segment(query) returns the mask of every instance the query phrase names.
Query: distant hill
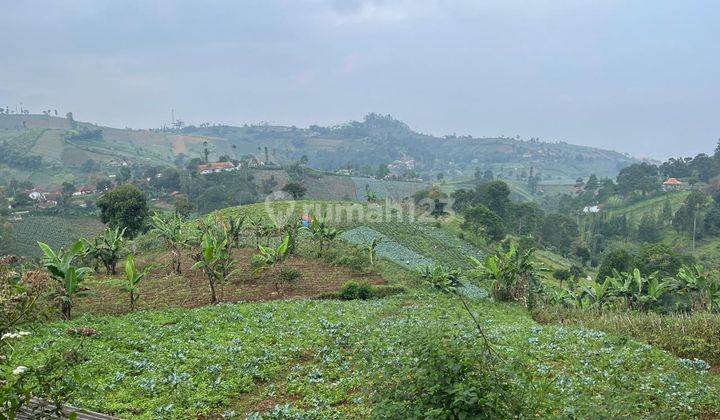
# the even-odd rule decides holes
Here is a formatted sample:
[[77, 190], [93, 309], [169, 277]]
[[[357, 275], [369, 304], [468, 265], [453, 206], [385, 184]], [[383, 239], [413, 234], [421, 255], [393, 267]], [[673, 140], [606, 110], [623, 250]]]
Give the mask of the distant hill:
[[355, 121], [332, 127], [311, 126], [306, 129], [282, 126], [260, 125], [237, 127], [230, 126], [186, 127], [184, 133], [225, 138], [245, 153], [253, 153], [268, 146], [274, 157], [280, 159], [298, 159], [303, 155], [308, 157], [311, 166], [324, 170], [334, 170], [344, 167], [376, 166], [380, 162], [402, 161], [414, 164], [415, 169], [422, 174], [441, 172], [454, 176], [474, 171], [478, 167], [511, 176], [533, 168], [535, 172], [551, 178], [572, 179], [594, 173], [599, 176], [614, 177], [621, 168], [636, 161], [632, 158], [618, 152], [564, 143], [548, 143], [535, 140], [526, 141], [508, 138], [476, 138], [451, 136], [440, 138], [415, 132], [405, 124], [388, 116], [369, 114], [362, 122]]
[[354, 174], [374, 174], [380, 162], [389, 164], [391, 172], [401, 175], [410, 172], [429, 180], [442, 171], [448, 178], [472, 175], [476, 169], [489, 170], [506, 178], [519, 178], [533, 171], [546, 179], [573, 179], [594, 173], [599, 176], [613, 177], [621, 168], [635, 162], [632, 158], [617, 152], [577, 145], [505, 138], [436, 137], [415, 132], [405, 124], [388, 116], [369, 114], [365, 119], [331, 127], [312, 126], [305, 128], [266, 125], [185, 127], [181, 130], [137, 130], [106, 127], [45, 115], [0, 115], [0, 175], [30, 180], [40, 186], [58, 185], [66, 180], [76, 180], [84, 178], [83, 167], [93, 163], [107, 169], [119, 161], [145, 165], [172, 165], [178, 157], [197, 157], [202, 155], [203, 143], [208, 142], [211, 159], [224, 155], [237, 158], [243, 155], [255, 155], [259, 160], [281, 164], [307, 157], [309, 166], [320, 170], [333, 172], [343, 168], [351, 169]]

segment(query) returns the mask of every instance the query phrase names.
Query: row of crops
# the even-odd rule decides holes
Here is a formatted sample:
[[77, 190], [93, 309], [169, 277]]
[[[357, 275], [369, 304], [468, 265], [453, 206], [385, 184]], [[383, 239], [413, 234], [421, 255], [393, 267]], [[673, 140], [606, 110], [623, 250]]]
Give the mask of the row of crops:
[[0, 143], [5, 143], [12, 146], [15, 152], [22, 154], [28, 154], [35, 144], [38, 138], [44, 131], [40, 129], [32, 129], [19, 132], [15, 131], [10, 131], [0, 132]]
[[[424, 266], [435, 263], [450, 267], [466, 269], [473, 265], [470, 256], [481, 260], [486, 256], [484, 252], [450, 232], [430, 224], [404, 220], [397, 220], [376, 222], [348, 221], [344, 218], [342, 222], [331, 221], [346, 230], [340, 237], [348, 242], [359, 245], [367, 245], [376, 237], [381, 236], [384, 240], [376, 251], [387, 254], [381, 256], [396, 262], [413, 265], [412, 261], [418, 261], [414, 266]], [[217, 213], [227, 216], [246, 216], [269, 223], [273, 219], [283, 220], [305, 214], [317, 215], [327, 211], [328, 218], [337, 219], [331, 216], [349, 203], [337, 201], [280, 201], [269, 204], [262, 203], [231, 208], [222, 210]], [[372, 204], [361, 207], [368, 211]]]
[[[480, 251], [458, 238], [449, 233], [438, 228], [417, 223], [380, 223], [371, 225], [374, 227], [362, 226], [343, 232], [339, 238], [357, 246], [366, 246], [376, 238], [383, 238], [376, 250], [376, 255], [411, 269], [420, 270], [435, 264], [439, 264], [455, 268], [469, 268], [471, 255], [476, 258], [484, 257]], [[468, 282], [460, 288], [460, 292], [467, 297], [473, 299], [482, 299], [488, 296], [486, 291]]]
[[49, 244], [53, 248], [67, 247], [81, 237], [91, 237], [102, 231], [105, 227], [96, 217], [67, 217], [38, 215], [24, 216], [22, 221], [11, 223], [11, 240], [6, 243], [2, 244], [2, 252], [27, 256], [40, 256], [41, 252], [37, 245], [37, 241], [42, 241]]
[[380, 257], [390, 260], [400, 265], [419, 270], [425, 267], [432, 265], [433, 261], [419, 254], [396, 242], [391, 238], [367, 226], [362, 226], [343, 232], [340, 236], [341, 239], [352, 244], [360, 246], [366, 245], [370, 243], [376, 238], [381, 238], [382, 240], [376, 249], [376, 254]]
[[[387, 253], [387, 258], [395, 262], [407, 264], [408, 260], [412, 261], [414, 256], [423, 267], [428, 262], [464, 269], [470, 268], [473, 264], [471, 258], [484, 259], [485, 253], [447, 231], [427, 224], [417, 223], [381, 222], [355, 228], [344, 232], [341, 238], [353, 244], [362, 245], [370, 243], [373, 238], [379, 237], [384, 238], [377, 250], [379, 254], [381, 249]], [[417, 259], [418, 254], [423, 259]]]
[[395, 181], [381, 180], [372, 178], [352, 177], [352, 179], [355, 184], [357, 192], [357, 199], [360, 201], [367, 201], [367, 188], [373, 191], [378, 199], [382, 199], [389, 198], [397, 200], [411, 196], [418, 191], [428, 187], [423, 183], [400, 181]]
[[471, 256], [481, 260], [486, 256], [483, 252], [455, 235], [447, 231], [429, 224], [416, 222], [412, 223], [384, 222], [371, 225], [373, 229], [392, 238], [399, 243], [404, 245], [416, 252], [431, 259], [436, 263], [447, 266], [465, 269], [472, 267]]

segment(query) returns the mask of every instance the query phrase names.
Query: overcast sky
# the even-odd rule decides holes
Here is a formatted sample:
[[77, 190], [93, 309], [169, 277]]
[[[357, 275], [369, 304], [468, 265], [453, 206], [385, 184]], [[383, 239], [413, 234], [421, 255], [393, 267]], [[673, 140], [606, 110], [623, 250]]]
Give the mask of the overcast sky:
[[16, 1], [0, 0], [0, 105], [24, 105], [34, 112], [48, 108], [74, 112], [76, 119], [121, 127], [157, 127], [169, 121], [171, 108], [188, 123], [213, 122], [239, 124], [263, 121], [289, 125], [334, 124], [360, 118], [368, 112], [389, 113], [423, 132], [435, 134], [518, 135], [610, 148], [640, 156], [663, 157], [711, 151], [720, 135], [720, 1], [637, 1], [484, 0], [267, 1]]

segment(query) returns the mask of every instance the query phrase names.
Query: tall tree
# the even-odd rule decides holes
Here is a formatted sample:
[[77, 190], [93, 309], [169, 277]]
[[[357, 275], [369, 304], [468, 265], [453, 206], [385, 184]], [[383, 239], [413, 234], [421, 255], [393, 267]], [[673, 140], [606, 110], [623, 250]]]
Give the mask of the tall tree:
[[511, 205], [510, 196], [510, 190], [507, 184], [502, 181], [494, 181], [479, 185], [476, 189], [477, 198], [479, 202], [483, 204], [489, 209], [499, 216], [503, 221], [507, 222]]
[[61, 187], [61, 200], [63, 205], [65, 205], [69, 204], [71, 198], [76, 189], [74, 184], [70, 182], [63, 182], [62, 186]]
[[576, 222], [572, 217], [561, 214], [550, 214], [546, 216], [540, 231], [540, 238], [542, 243], [547, 246], [553, 248], [561, 254], [566, 255], [570, 252], [573, 243], [578, 236], [578, 227]]
[[505, 227], [501, 218], [486, 206], [482, 204], [479, 204], [468, 209], [463, 213], [464, 217], [463, 227], [471, 230], [480, 235], [485, 235], [493, 240], [502, 240], [505, 236]]
[[125, 184], [112, 191], [106, 192], [97, 200], [96, 204], [100, 211], [101, 221], [113, 228], [126, 229], [126, 235], [131, 238], [144, 231], [149, 213], [146, 195], [134, 185], [130, 184]]
[[634, 164], [622, 169], [617, 177], [617, 183], [619, 191], [624, 195], [628, 195], [635, 191], [639, 191], [644, 195], [660, 188], [659, 171], [657, 166], [643, 162], [644, 163]]
[[305, 194], [307, 190], [303, 185], [297, 182], [288, 182], [281, 190], [288, 193], [296, 200], [302, 198]]

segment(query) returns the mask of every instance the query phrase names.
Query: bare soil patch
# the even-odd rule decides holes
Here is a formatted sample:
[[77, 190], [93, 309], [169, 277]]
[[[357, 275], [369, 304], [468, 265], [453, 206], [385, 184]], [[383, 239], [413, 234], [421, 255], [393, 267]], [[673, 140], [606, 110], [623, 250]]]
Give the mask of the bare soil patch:
[[[252, 249], [235, 250], [235, 254], [240, 272], [217, 291], [223, 302], [259, 301], [290, 299], [315, 298], [324, 293], [338, 291], [347, 280], [367, 281], [375, 285], [387, 284], [386, 280], [375, 274], [361, 274], [343, 266], [333, 266], [323, 260], [298, 256], [293, 256], [284, 263], [284, 267], [297, 269], [302, 275], [294, 285], [283, 285], [280, 295], [276, 292], [272, 273], [266, 272], [253, 276], [249, 261], [254, 253]], [[140, 267], [150, 267], [148, 273], [140, 285], [140, 299], [137, 309], [156, 309], [174, 307], [194, 308], [209, 305], [211, 301], [211, 296], [208, 281], [202, 271], [191, 269], [193, 262], [189, 253], [183, 256], [182, 267], [183, 275], [175, 275], [170, 268], [171, 262], [171, 254], [163, 252], [149, 256], [136, 257], [136, 261]], [[96, 293], [92, 297], [80, 299], [76, 313], [93, 313], [116, 314], [129, 312], [129, 296], [122, 288], [122, 264], [118, 264], [118, 276], [100, 276], [86, 285]]]

